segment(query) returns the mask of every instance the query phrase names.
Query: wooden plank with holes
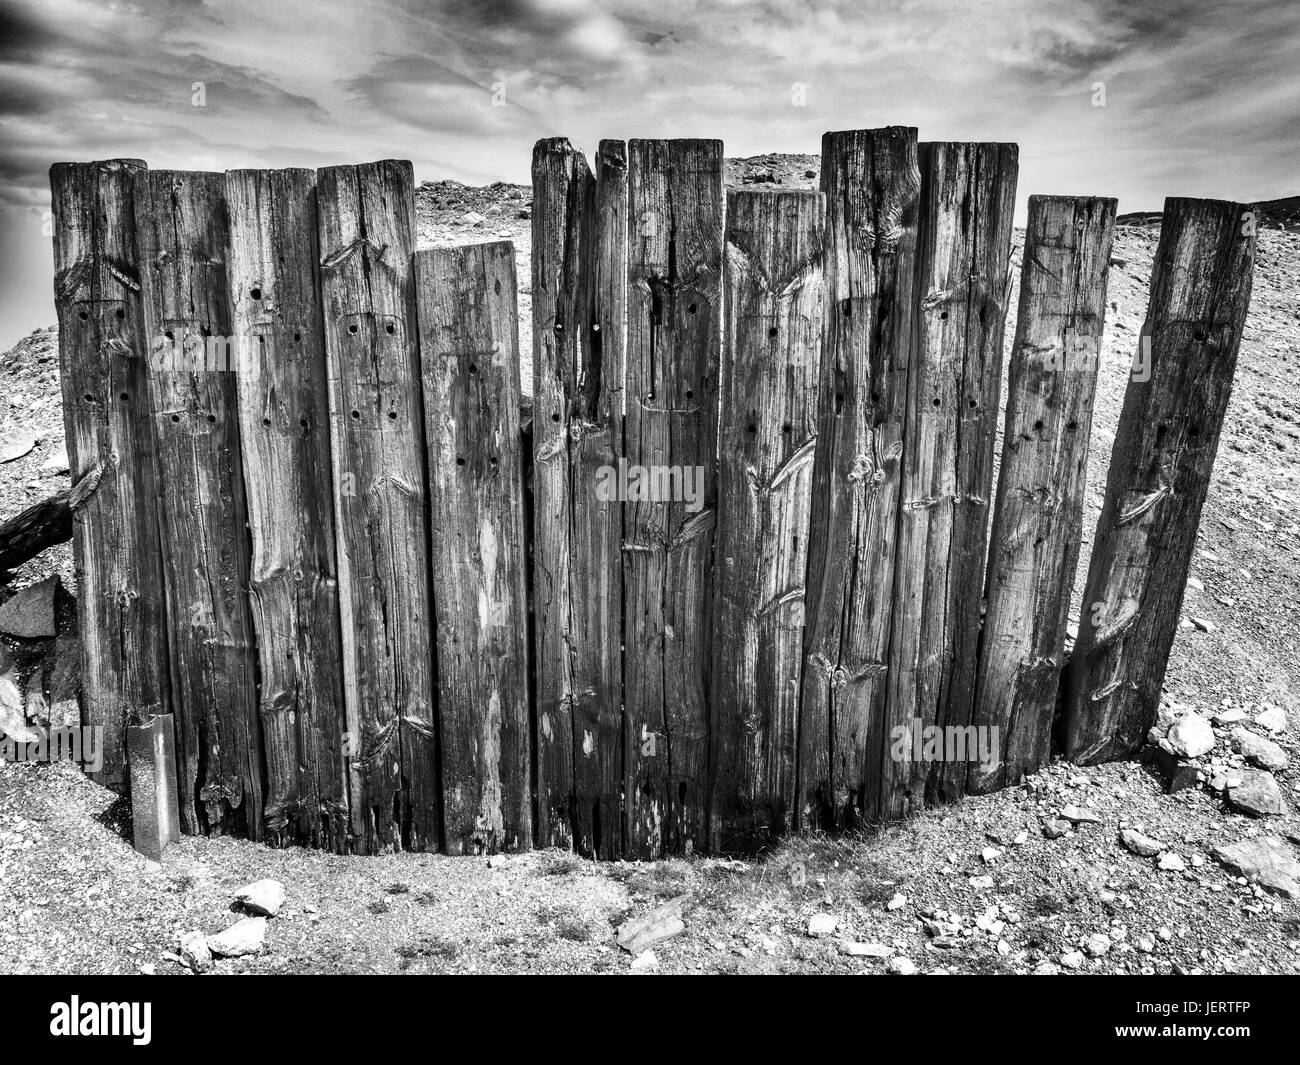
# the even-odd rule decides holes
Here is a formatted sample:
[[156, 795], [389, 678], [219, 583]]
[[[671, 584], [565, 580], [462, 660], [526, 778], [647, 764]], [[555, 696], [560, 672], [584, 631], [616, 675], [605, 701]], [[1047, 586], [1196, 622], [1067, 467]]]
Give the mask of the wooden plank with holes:
[[881, 814], [903, 817], [928, 801], [951, 801], [963, 792], [968, 763], [955, 749], [930, 762], [925, 747], [917, 758], [913, 737], [927, 729], [966, 728], [971, 716], [1000, 377], [1018, 153], [1010, 144], [933, 143], [920, 145], [921, 195], [919, 218], [917, 309], [908, 360], [906, 423], [903, 442], [885, 724], [890, 750], [882, 765]]
[[309, 169], [239, 170], [226, 172], [226, 198], [230, 215], [229, 287], [234, 330], [241, 446], [251, 532], [250, 603], [257, 638], [260, 679], [259, 704], [267, 778], [264, 829], [274, 843], [296, 842], [343, 851], [349, 847], [348, 797], [344, 761], [346, 719], [343, 697], [326, 368], [320, 306], [315, 173]]
[[540, 846], [574, 847], [575, 841], [573, 587], [571, 420], [576, 399], [587, 303], [583, 263], [592, 180], [585, 158], [562, 137], [538, 141], [532, 157], [533, 206], [532, 217], [533, 416], [532, 428], [533, 554], [537, 793], [536, 838]]
[[261, 839], [263, 792], [261, 742], [256, 700], [256, 651], [247, 595], [249, 554], [226, 266], [229, 233], [222, 173], [149, 171], [138, 174], [134, 195], [145, 326], [149, 346], [147, 384], [161, 488], [157, 500], [168, 611], [168, 643], [177, 734], [180, 812], [187, 833], [234, 832]]
[[718, 497], [712, 651], [712, 773], [711, 842], [714, 853], [750, 853], [795, 828], [797, 746], [804, 635], [804, 600], [823, 323], [823, 239], [825, 199], [821, 192], [759, 192], [731, 190], [728, 197], [724, 286], [724, 339], [721, 356]]
[[1140, 747], [1156, 717], [1165, 670], [1179, 621], [1186, 579], [1231, 390], [1242, 331], [1250, 299], [1256, 243], [1257, 214], [1250, 206], [1226, 201], [1167, 198], [1151, 281], [1149, 307], [1116, 435], [1084, 593], [1080, 631], [1066, 675], [1064, 741], [1066, 758], [1084, 765], [1128, 756]]
[[91, 484], [74, 513], [73, 553], [78, 585], [77, 608], [82, 647], [82, 700], [84, 724], [103, 729], [103, 765], [93, 778], [120, 792], [127, 788], [126, 728], [170, 711], [165, 595], [158, 524], [155, 517], [157, 486], [146, 377], [147, 340], [135, 243], [134, 180], [146, 168], [140, 160], [54, 164], [50, 173], [54, 227], [55, 300], [59, 327], [60, 363], [67, 447], [73, 487]]
[[800, 736], [800, 826], [809, 829], [857, 828], [878, 809], [879, 768], [885, 755], [884, 704], [908, 344], [913, 309], [920, 179], [915, 128], [887, 128], [826, 133], [822, 143], [821, 187], [826, 197], [825, 266], [827, 301], [820, 382], [818, 439], [813, 473]]
[[987, 731], [996, 759], [970, 765], [968, 789], [980, 793], [1016, 783], [1048, 762], [1075, 570], [1079, 556], [1092, 410], [1105, 320], [1107, 280], [1116, 209], [1115, 199], [1030, 196], [1022, 260], [1016, 334], [1009, 367], [1007, 408], [986, 578], [986, 610], [981, 641], [972, 724]]
[[594, 179], [588, 186], [583, 223], [580, 330], [569, 415], [571, 618], [569, 634], [573, 691], [574, 843], [580, 854], [615, 859], [623, 854], [623, 625], [622, 580], [623, 506], [616, 489], [623, 452], [623, 389], [625, 370], [627, 187], [626, 144], [608, 139], [599, 143]]
[[504, 242], [419, 252], [415, 259], [429, 468], [433, 582], [435, 589], [444, 832], [448, 854], [469, 854], [524, 849], [532, 846], [531, 751], [529, 728], [525, 550], [519, 426], [520, 393], [514, 245]]
[[440, 826], [425, 487], [424, 436], [412, 257], [415, 241], [414, 173], [408, 161], [386, 160], [377, 163], [323, 168], [317, 174], [321, 291], [325, 346], [329, 373], [345, 691], [349, 730], [360, 742], [350, 761], [351, 819], [357, 847], [366, 852], [438, 849]]
[[[628, 147], [628, 260], [624, 454], [629, 471], [624, 510], [624, 668], [626, 848], [629, 857], [653, 858], [665, 853], [684, 853], [705, 843], [708, 804], [708, 678], [713, 535], [716, 515], [717, 398], [723, 233], [722, 143], [714, 140], [633, 140]], [[671, 489], [671, 479], [699, 469], [703, 479], [689, 499]]]

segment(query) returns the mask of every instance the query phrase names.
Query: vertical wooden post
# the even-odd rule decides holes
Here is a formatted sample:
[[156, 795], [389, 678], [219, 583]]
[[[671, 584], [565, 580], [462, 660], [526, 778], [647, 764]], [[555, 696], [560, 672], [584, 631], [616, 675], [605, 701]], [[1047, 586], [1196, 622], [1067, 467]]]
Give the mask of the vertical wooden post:
[[826, 313], [820, 380], [818, 442], [814, 460], [806, 607], [805, 657], [800, 716], [800, 826], [807, 828], [852, 828], [877, 812], [880, 768], [888, 747], [883, 730], [886, 661], [892, 601], [899, 470], [906, 397], [907, 345], [910, 341], [920, 183], [915, 128], [889, 127], [885, 129], [826, 133], [822, 143], [821, 185], [826, 198]]
[[962, 793], [968, 767], [964, 753], [950, 762], [947, 753], [932, 765], [915, 760], [911, 740], [916, 728], [968, 727], [971, 713], [999, 388], [1017, 164], [1015, 145], [938, 143], [919, 146], [922, 181], [914, 338], [909, 347], [907, 394], [886, 714], [890, 751], [883, 765], [882, 814], [897, 817], [919, 808], [925, 800], [951, 800]]
[[408, 161], [386, 160], [371, 164], [323, 168], [317, 173], [323, 321], [330, 388], [345, 693], [350, 735], [355, 727], [360, 749], [350, 752], [352, 829], [363, 851], [438, 849], [441, 820], [438, 785], [425, 486], [423, 425], [412, 256], [415, 244], [413, 170]]
[[572, 527], [573, 492], [570, 453], [570, 427], [584, 327], [583, 250], [591, 198], [591, 175], [583, 155], [562, 138], [537, 141], [533, 155], [532, 261], [533, 365], [533, 479], [534, 501], [533, 558], [536, 693], [538, 814], [535, 835], [541, 846], [574, 846], [574, 670], [572, 656]]
[[54, 221], [55, 299], [59, 322], [60, 362], [67, 446], [74, 487], [85, 478], [98, 478], [74, 516], [74, 548], [82, 654], [83, 722], [104, 728], [103, 765], [96, 779], [119, 792], [127, 787], [126, 726], [170, 711], [166, 625], [159, 531], [155, 516], [157, 486], [147, 400], [145, 327], [134, 238], [133, 175], [145, 169], [138, 159], [101, 162], [53, 165], [50, 174]]
[[417, 253], [416, 268], [433, 539], [432, 564], [436, 601], [444, 828], [448, 854], [479, 853], [532, 846], [524, 540], [519, 423], [519, 361], [514, 248], [508, 241]]
[[[717, 392], [723, 218], [721, 141], [705, 140], [633, 140], [628, 153], [628, 322], [624, 444], [630, 479], [624, 511], [624, 604], [627, 848], [630, 857], [647, 858], [690, 850], [704, 839], [707, 806], [709, 614], [716, 493]], [[703, 467], [704, 479], [698, 503], [662, 498], [652, 488], [663, 474]], [[632, 490], [632, 467], [645, 472]]]
[[144, 725], [126, 727], [126, 736], [132, 805], [133, 841], [136, 850], [154, 861], [160, 861], [166, 846], [180, 838], [180, 822], [176, 790], [177, 772], [173, 714], [152, 716]]
[[599, 145], [595, 178], [589, 189], [582, 247], [584, 300], [578, 325], [582, 329], [569, 412], [571, 519], [571, 628], [569, 636], [573, 674], [574, 790], [575, 845], [581, 853], [608, 859], [623, 855], [622, 799], [624, 754], [623, 705], [622, 504], [614, 487], [623, 453], [623, 392], [625, 369], [627, 190], [626, 144], [609, 139]]
[[261, 715], [268, 782], [264, 827], [273, 839], [344, 849], [348, 842], [347, 797], [343, 757], [345, 714], [343, 704], [326, 371], [320, 314], [315, 174], [308, 169], [228, 171], [225, 193], [230, 213], [229, 289], [233, 311], [241, 441], [252, 541], [250, 600], [259, 649]]
[[1128, 755], [1139, 747], [1155, 718], [1168, 656], [1177, 628], [1186, 579], [1231, 388], [1252, 283], [1256, 219], [1250, 206], [1222, 201], [1167, 198], [1153, 270], [1149, 308], [1118, 428], [1083, 601], [1080, 633], [1068, 667], [1064, 729], [1066, 757], [1077, 763], [1091, 764]]
[[187, 832], [234, 831], [261, 839], [263, 790], [253, 628], [246, 592], [249, 574], [248, 528], [239, 447], [237, 400], [226, 275], [228, 225], [223, 174], [174, 171], [142, 171], [137, 178], [135, 193], [138, 259], [141, 265], [145, 330], [148, 344], [148, 396], [161, 483], [157, 501], [168, 610], [168, 637], [179, 754], [179, 808]]
[[1016, 334], [1009, 370], [1007, 410], [988, 562], [986, 603], [972, 724], [997, 737], [996, 761], [969, 766], [969, 790], [982, 792], [1017, 783], [1047, 762], [1074, 576], [1079, 551], [1094, 393], [1105, 318], [1107, 276], [1116, 208], [1114, 199], [1031, 196], [1023, 250]]
[[725, 337], [721, 357], [718, 498], [712, 653], [712, 776], [711, 841], [715, 853], [748, 852], [769, 843], [795, 826], [797, 737], [803, 652], [804, 600], [824, 302], [822, 247], [826, 198], [819, 192], [731, 192], [728, 196], [724, 287]]

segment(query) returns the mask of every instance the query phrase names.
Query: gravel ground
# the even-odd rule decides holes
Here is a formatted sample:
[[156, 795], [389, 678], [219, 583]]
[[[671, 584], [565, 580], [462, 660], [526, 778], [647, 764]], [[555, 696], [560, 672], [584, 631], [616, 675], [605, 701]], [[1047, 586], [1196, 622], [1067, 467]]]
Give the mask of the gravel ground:
[[[1168, 796], [1147, 769], [1126, 763], [1082, 771], [1057, 764], [1023, 786], [922, 815], [864, 839], [792, 841], [764, 860], [746, 865], [708, 860], [596, 865], [554, 851], [522, 855], [490, 868], [484, 859], [413, 855], [355, 858], [265, 847], [230, 838], [185, 838], [153, 864], [131, 850], [126, 804], [68, 767], [0, 764], [0, 972], [189, 972], [174, 956], [181, 933], [216, 933], [237, 920], [231, 899], [242, 884], [269, 877], [284, 883], [289, 899], [269, 926], [262, 954], [217, 962], [217, 972], [603, 971], [726, 972], [883, 972], [915, 966], [920, 972], [1300, 972], [1300, 904], [1233, 879], [1212, 857], [1212, 846], [1270, 833], [1296, 855], [1298, 784], [1294, 768], [1276, 772], [1291, 811], [1265, 823], [1232, 812], [1204, 785]], [[1296, 764], [1300, 682], [1296, 659], [1300, 542], [1300, 395], [1293, 386], [1300, 361], [1300, 244], [1295, 211], [1276, 211], [1261, 237], [1252, 304], [1235, 384], [1166, 685], [1168, 705], [1182, 711], [1283, 709], [1289, 722], [1274, 739]], [[54, 330], [33, 334], [0, 359], [0, 439], [37, 436], [31, 452], [0, 466], [0, 521], [67, 484], [67, 476], [44, 467], [63, 445]], [[1158, 223], [1133, 217], [1117, 231], [1090, 459], [1086, 531], [1095, 525], [1130, 360], [1144, 315]], [[420, 246], [512, 239], [519, 265], [522, 352], [530, 352], [529, 189], [505, 184], [478, 189], [436, 181], [417, 191]], [[685, 929], [636, 963], [613, 939], [618, 924], [682, 895]], [[775, 187], [816, 187], [816, 156], [765, 156], [728, 162], [728, 183]], [[0, 599], [54, 571], [76, 593], [66, 544], [27, 564], [0, 587]], [[1120, 845], [1120, 827], [1136, 827], [1161, 840], [1185, 868], [1166, 871]], [[55, 641], [5, 639], [24, 687], [31, 669], [49, 667]], [[1094, 810], [1101, 821], [1049, 840], [1042, 825], [1068, 803]], [[1219, 729], [1206, 775], [1242, 765], [1227, 729]], [[72, 625], [71, 599], [59, 596], [60, 631]], [[846, 954], [847, 943], [869, 944], [880, 958]], [[531, 392], [531, 365], [525, 353], [523, 392]], [[1015, 294], [1006, 338], [1014, 331]]]

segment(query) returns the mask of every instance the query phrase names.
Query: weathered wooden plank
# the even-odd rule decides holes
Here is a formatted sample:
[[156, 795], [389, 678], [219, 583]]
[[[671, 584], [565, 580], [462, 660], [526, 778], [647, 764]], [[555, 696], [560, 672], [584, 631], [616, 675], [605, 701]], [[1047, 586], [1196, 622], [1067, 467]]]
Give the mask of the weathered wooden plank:
[[920, 729], [967, 726], [971, 713], [996, 424], [1018, 152], [1014, 145], [935, 143], [918, 147], [922, 180], [914, 337], [908, 346], [907, 421], [903, 439], [898, 532], [885, 716], [891, 751], [883, 765], [881, 814], [898, 817], [919, 808], [926, 800], [950, 800], [961, 794], [968, 768], [965, 759], [916, 760], [911, 738]]
[[428, 441], [433, 583], [435, 587], [444, 832], [448, 854], [480, 853], [531, 847], [532, 835], [525, 558], [519, 423], [520, 384], [514, 248], [508, 241], [417, 253], [416, 268], [426, 435]]
[[[705, 840], [707, 807], [709, 618], [716, 497], [717, 379], [720, 337], [720, 294], [723, 236], [722, 143], [709, 140], [633, 140], [628, 151], [628, 302], [624, 454], [630, 469], [638, 466], [648, 475], [624, 495], [624, 709], [628, 740], [625, 746], [626, 849], [630, 857], [651, 858], [665, 852], [684, 853]], [[651, 490], [675, 469], [679, 475], [702, 469], [703, 481], [689, 499]]]
[[324, 168], [317, 173], [323, 322], [330, 390], [345, 695], [350, 733], [360, 741], [350, 760], [351, 821], [357, 847], [365, 852], [438, 849], [440, 827], [428, 562], [423, 425], [412, 256], [414, 245], [414, 174], [408, 161], [386, 160], [370, 164]]
[[1080, 631], [1067, 672], [1064, 733], [1066, 757], [1080, 764], [1092, 764], [1134, 753], [1154, 721], [1218, 443], [1250, 296], [1256, 240], [1252, 208], [1224, 201], [1171, 198], [1167, 199], [1153, 270], [1148, 314], [1142, 332], [1144, 373], [1130, 379], [1116, 437], [1083, 600]]
[[263, 793], [253, 625], [246, 593], [249, 575], [248, 529], [242, 473], [226, 262], [229, 235], [223, 174], [147, 170], [138, 174], [135, 188], [136, 240], [142, 275], [144, 320], [149, 353], [147, 383], [161, 489], [156, 500], [167, 598], [168, 642], [179, 758], [178, 806], [187, 832], [228, 831], [261, 838]]
[[573, 500], [570, 425], [585, 325], [584, 243], [592, 177], [584, 157], [562, 137], [537, 141], [532, 158], [533, 201], [532, 218], [533, 405], [533, 560], [537, 781], [538, 807], [535, 834], [539, 845], [569, 847], [574, 845], [574, 684], [572, 650], [572, 519]]
[[1114, 199], [1031, 196], [1022, 259], [1016, 334], [1009, 367], [1006, 418], [988, 561], [986, 603], [972, 723], [995, 742], [996, 762], [970, 765], [968, 787], [978, 793], [1017, 783], [1048, 761], [1073, 581], [1079, 552], [1094, 394], [1105, 318], [1107, 278], [1116, 208]]
[[231, 232], [228, 271], [234, 330], [241, 445], [251, 531], [250, 601], [257, 639], [260, 674], [259, 703], [267, 778], [265, 832], [276, 842], [299, 842], [341, 850], [348, 846], [348, 815], [343, 746], [346, 721], [343, 698], [330, 452], [328, 394], [319, 291], [315, 173], [309, 170], [238, 170], [225, 173]]
[[826, 198], [819, 192], [760, 192], [731, 190], [728, 196], [724, 284], [724, 338], [721, 356], [718, 497], [712, 651], [712, 798], [709, 835], [715, 853], [750, 852], [795, 828], [797, 742], [803, 651], [804, 599], [823, 322], [823, 234]]
[[805, 828], [853, 828], [879, 809], [880, 767], [889, 747], [884, 732], [884, 700], [903, 424], [906, 407], [906, 346], [911, 340], [920, 182], [915, 128], [889, 127], [885, 129], [826, 133], [822, 145], [821, 183], [826, 199], [826, 311], [820, 387], [818, 441], [814, 461], [806, 606], [805, 658], [800, 716], [800, 825]]
[[140, 278], [134, 245], [133, 175], [145, 168], [140, 160], [54, 164], [50, 173], [54, 223], [55, 299], [59, 322], [60, 362], [67, 447], [74, 489], [84, 478], [96, 478], [95, 487], [74, 513], [74, 548], [82, 654], [83, 721], [104, 728], [102, 769], [93, 777], [120, 792], [127, 787], [126, 726], [170, 711], [165, 605], [159, 534], [155, 513], [157, 486], [146, 387], [146, 341]]
[[623, 452], [623, 392], [625, 369], [627, 190], [626, 144], [608, 139], [598, 146], [595, 180], [588, 185], [580, 253], [583, 257], [581, 326], [569, 413], [569, 452], [572, 511], [570, 528], [571, 620], [569, 639], [572, 666], [575, 847], [582, 853], [607, 859], [623, 855], [623, 793], [622, 504], [615, 488]]

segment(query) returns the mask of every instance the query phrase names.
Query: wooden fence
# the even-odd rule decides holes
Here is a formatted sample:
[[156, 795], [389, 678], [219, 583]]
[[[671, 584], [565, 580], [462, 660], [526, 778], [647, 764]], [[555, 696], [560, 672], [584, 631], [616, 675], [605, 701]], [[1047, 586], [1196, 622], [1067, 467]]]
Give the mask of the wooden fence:
[[521, 418], [514, 251], [506, 242], [417, 252], [409, 163], [212, 174], [149, 170], [137, 160], [55, 165], [51, 173], [65, 414], [74, 482], [95, 478], [74, 526], [84, 658], [83, 720], [107, 729], [103, 782], [125, 787], [125, 726], [173, 711], [183, 828], [364, 852], [404, 849], [473, 853], [555, 845], [602, 857], [750, 852], [791, 831], [851, 829], [1020, 780], [1049, 758], [1054, 727], [1068, 757], [1084, 762], [1132, 754], [1153, 717], [1231, 382], [1250, 284], [1255, 238], [1243, 205], [1168, 200], [1143, 338], [1120, 424], [1075, 647], [1061, 685], [1116, 203], [1109, 199], [1030, 197], [998, 486], [993, 485], [1017, 168], [1014, 144], [917, 144], [915, 129], [891, 128], [826, 134], [819, 192], [725, 190], [720, 141], [602, 141], [593, 171], [565, 139], [539, 141], [533, 156], [532, 267], [534, 361], [531, 418]]

